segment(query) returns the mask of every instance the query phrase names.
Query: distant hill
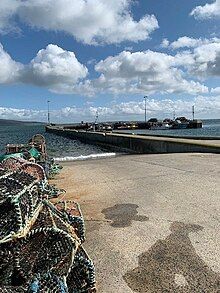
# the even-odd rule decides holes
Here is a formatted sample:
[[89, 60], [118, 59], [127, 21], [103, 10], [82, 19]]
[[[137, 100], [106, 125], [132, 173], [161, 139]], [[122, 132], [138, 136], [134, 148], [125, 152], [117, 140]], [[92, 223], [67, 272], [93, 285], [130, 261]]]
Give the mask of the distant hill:
[[7, 126], [14, 125], [18, 125], [33, 124], [46, 124], [42, 122], [28, 121], [22, 121], [12, 120], [4, 119], [0, 119], [0, 126], [5, 126], [3, 125]]

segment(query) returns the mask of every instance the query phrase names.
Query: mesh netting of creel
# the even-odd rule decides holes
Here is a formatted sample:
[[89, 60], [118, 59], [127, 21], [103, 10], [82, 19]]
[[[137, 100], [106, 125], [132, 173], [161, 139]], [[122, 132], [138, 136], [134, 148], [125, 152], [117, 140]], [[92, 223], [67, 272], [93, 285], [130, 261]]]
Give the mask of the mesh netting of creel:
[[26, 231], [25, 230], [31, 221], [35, 211], [39, 206], [42, 201], [42, 195], [39, 188], [37, 179], [31, 175], [20, 171], [16, 171], [18, 172], [9, 173], [5, 176], [0, 179], [0, 243], [14, 239], [19, 234]]
[[[94, 265], [81, 245], [85, 238], [84, 235], [85, 231], [84, 222], [80, 208], [78, 204], [74, 202], [58, 202], [55, 206], [46, 199], [45, 195], [59, 194], [59, 190], [54, 187], [50, 186], [47, 182], [43, 184], [40, 175], [37, 179], [33, 172], [27, 172], [20, 170], [1, 172], [0, 181], [0, 293], [21, 292], [38, 293], [53, 292], [57, 293], [78, 292], [95, 292], [95, 276]], [[34, 171], [42, 169], [34, 166]], [[31, 163], [26, 170], [32, 168]]]
[[72, 266], [73, 258], [75, 254], [78, 247], [77, 240], [73, 238], [63, 231], [56, 228], [41, 228], [32, 230], [25, 239], [22, 239], [18, 250], [16, 262], [18, 267], [25, 279], [29, 279], [36, 274], [45, 274], [48, 272], [52, 272], [59, 276], [67, 275], [70, 268]]
[[21, 158], [16, 158], [11, 157], [7, 158], [3, 161], [1, 165], [2, 165], [2, 169], [3, 168], [6, 170], [16, 171], [17, 170], [25, 163], [27, 163], [27, 161], [25, 159]]
[[18, 287], [6, 286], [8, 287], [4, 287], [0, 288], [0, 293], [27, 293], [27, 288], [23, 287]]

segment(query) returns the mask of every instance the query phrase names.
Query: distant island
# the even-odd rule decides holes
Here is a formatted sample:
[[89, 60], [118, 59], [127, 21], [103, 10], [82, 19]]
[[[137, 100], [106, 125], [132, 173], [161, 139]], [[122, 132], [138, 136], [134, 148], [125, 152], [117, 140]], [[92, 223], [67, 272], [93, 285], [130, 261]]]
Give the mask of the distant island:
[[26, 121], [12, 120], [4, 119], [0, 119], [0, 126], [4, 126], [17, 125], [33, 124], [46, 124], [42, 122], [30, 121]]

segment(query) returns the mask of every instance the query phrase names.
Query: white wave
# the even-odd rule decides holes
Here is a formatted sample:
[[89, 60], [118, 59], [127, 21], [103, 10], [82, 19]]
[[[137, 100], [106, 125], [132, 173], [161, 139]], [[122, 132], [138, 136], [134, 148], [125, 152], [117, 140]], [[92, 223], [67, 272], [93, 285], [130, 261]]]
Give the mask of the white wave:
[[82, 155], [75, 157], [70, 156], [54, 158], [55, 161], [63, 162], [68, 161], [75, 161], [82, 160], [95, 159], [104, 158], [115, 157], [116, 155], [116, 153], [102, 153], [98, 154]]

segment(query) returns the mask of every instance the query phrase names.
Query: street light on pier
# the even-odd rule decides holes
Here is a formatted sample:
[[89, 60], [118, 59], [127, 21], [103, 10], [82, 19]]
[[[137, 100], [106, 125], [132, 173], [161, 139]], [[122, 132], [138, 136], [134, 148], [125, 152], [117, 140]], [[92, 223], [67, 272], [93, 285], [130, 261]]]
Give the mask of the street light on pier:
[[149, 96], [144, 96], [145, 104], [145, 125], [147, 121], [147, 117], [146, 104], [146, 100], [148, 97]]
[[195, 106], [193, 104], [192, 109], [192, 116], [194, 122], [195, 119]]
[[50, 101], [48, 100], [47, 99], [48, 112], [48, 118], [47, 116], [48, 120], [48, 124], [50, 124], [50, 109], [49, 105]]

